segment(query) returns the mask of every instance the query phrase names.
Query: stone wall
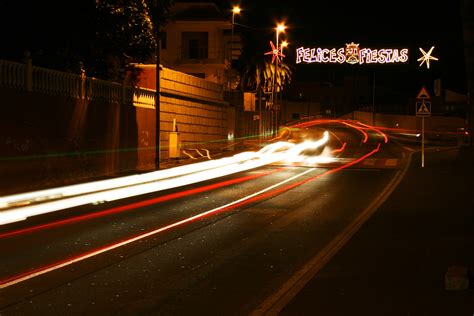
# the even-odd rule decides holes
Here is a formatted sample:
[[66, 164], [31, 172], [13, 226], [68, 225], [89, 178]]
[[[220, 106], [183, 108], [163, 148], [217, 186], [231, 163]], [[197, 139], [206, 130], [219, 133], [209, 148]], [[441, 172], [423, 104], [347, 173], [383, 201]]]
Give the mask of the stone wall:
[[[156, 140], [156, 114], [154, 100], [154, 91], [141, 89], [133, 97], [127, 98], [120, 97], [121, 89], [116, 89], [105, 97], [100, 98], [69, 95], [50, 94], [39, 91], [27, 91], [22, 80], [18, 87], [0, 85], [0, 195], [97, 179], [124, 174], [155, 170]], [[223, 101], [222, 86], [205, 80], [167, 69], [163, 69], [160, 109], [160, 152], [161, 161], [168, 161], [168, 148], [169, 134], [173, 129], [173, 120], [176, 120], [182, 148], [205, 148], [211, 151], [220, 151], [224, 148], [228, 148], [229, 136], [234, 134], [235, 126], [235, 110]], [[154, 89], [154, 81], [147, 86]]]
[[[223, 86], [218, 84], [187, 74], [163, 68], [160, 75], [160, 87], [161, 91], [160, 106], [161, 118], [160, 137], [163, 148], [163, 156], [166, 160], [168, 156], [167, 148], [169, 137], [169, 133], [173, 131], [173, 121], [175, 120], [182, 148], [205, 148], [211, 150], [218, 150], [228, 145], [229, 135], [235, 134], [234, 127], [235, 115], [233, 109], [223, 100]], [[156, 65], [138, 65], [143, 70], [140, 76], [139, 86], [148, 89], [155, 89], [156, 75]]]

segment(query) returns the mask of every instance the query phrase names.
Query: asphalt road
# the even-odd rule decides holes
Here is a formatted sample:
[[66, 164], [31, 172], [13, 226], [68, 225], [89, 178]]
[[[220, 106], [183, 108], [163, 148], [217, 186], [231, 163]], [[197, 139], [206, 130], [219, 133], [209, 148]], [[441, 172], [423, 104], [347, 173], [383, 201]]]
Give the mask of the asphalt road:
[[[421, 155], [417, 146], [413, 146], [412, 161], [404, 178], [386, 201], [351, 240], [283, 307], [279, 315], [285, 316], [321, 314], [330, 316], [349, 315], [406, 315], [453, 316], [470, 315], [474, 314], [474, 197], [472, 190], [474, 183], [474, 148], [463, 148], [429, 147], [426, 152], [425, 167], [421, 169]], [[466, 277], [461, 275], [450, 279], [456, 281], [457, 289], [447, 287], [446, 274], [452, 266], [462, 266], [470, 271], [470, 286], [466, 289], [459, 286]]]
[[[347, 143], [347, 149], [339, 156], [345, 159], [362, 157], [382, 143], [380, 151], [357, 164], [341, 170], [335, 169], [345, 164], [343, 160], [330, 166], [273, 165], [181, 188], [104, 204], [77, 208], [29, 219], [23, 222], [0, 227], [0, 250], [2, 254], [0, 269], [0, 283], [10, 284], [0, 290], [0, 315], [128, 314], [141, 315], [242, 315], [252, 312], [367, 210], [368, 206], [386, 193], [387, 187], [401, 174], [403, 155], [399, 147], [383, 142], [374, 131], [369, 132], [369, 140], [363, 143], [364, 135], [345, 127], [332, 127], [335, 134]], [[182, 196], [142, 207], [136, 203], [174, 194], [185, 192]], [[228, 204], [258, 193], [254, 197], [228, 207]], [[218, 210], [206, 216], [191, 218], [210, 210]], [[122, 246], [107, 250], [110, 246], [125, 242]], [[91, 216], [106, 212], [104, 216]], [[34, 231], [24, 231], [34, 226]], [[133, 236], [138, 240], [128, 242]]]

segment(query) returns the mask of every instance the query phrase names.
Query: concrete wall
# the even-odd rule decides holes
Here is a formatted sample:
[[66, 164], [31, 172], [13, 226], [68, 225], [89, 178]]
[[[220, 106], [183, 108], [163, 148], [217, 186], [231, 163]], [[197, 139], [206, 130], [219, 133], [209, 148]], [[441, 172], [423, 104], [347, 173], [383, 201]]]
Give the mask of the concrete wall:
[[[0, 88], [0, 195], [61, 185], [120, 174], [154, 170], [156, 149], [156, 112], [153, 103], [143, 103], [125, 104], [108, 101], [51, 95], [14, 88]], [[205, 148], [214, 151], [219, 151], [229, 145], [228, 137], [235, 134], [235, 111], [223, 99], [222, 85], [217, 84], [165, 68], [162, 72], [162, 84], [160, 136], [161, 161], [167, 161], [169, 134], [173, 128], [173, 120], [176, 119], [182, 148]], [[154, 88], [154, 68], [153, 72], [145, 71], [144, 81], [149, 88]]]
[[[161, 97], [160, 102], [161, 116], [160, 137], [163, 148], [162, 157], [167, 160], [168, 156], [167, 146], [169, 139], [169, 132], [173, 132], [173, 119], [176, 121], [182, 148], [205, 148], [211, 150], [217, 150], [228, 145], [228, 136], [235, 134], [234, 122], [235, 118], [235, 113], [223, 99], [223, 89], [222, 85], [166, 68], [162, 68], [160, 76]], [[156, 65], [139, 65], [143, 70], [139, 82], [139, 86], [150, 89], [155, 89], [156, 75]]]
[[[414, 130], [421, 130], [421, 118], [414, 115], [405, 115], [383, 114], [376, 113], [375, 118], [375, 126], [394, 128], [400, 128]], [[426, 130], [437, 131], [456, 132], [460, 128], [466, 128], [466, 120], [462, 118], [456, 117], [432, 116], [425, 118], [425, 126]], [[373, 125], [373, 114], [369, 112], [356, 111], [345, 115], [341, 118], [358, 120], [366, 124]]]
[[137, 166], [137, 146], [138, 142], [137, 125], [137, 108], [99, 101], [85, 100], [41, 94], [3, 87], [0, 91], [1, 98], [0, 115], [0, 195], [75, 182], [88, 179], [135, 171]]
[[282, 122], [285, 124], [300, 119], [317, 116], [326, 113], [321, 113], [321, 106], [319, 102], [310, 102], [312, 101], [303, 102], [287, 101], [285, 100], [282, 105]]

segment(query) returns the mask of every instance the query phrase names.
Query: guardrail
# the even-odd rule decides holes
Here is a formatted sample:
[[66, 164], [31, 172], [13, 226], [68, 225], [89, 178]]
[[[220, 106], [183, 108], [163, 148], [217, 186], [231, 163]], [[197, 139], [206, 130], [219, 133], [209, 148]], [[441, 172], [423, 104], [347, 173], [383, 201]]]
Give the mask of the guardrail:
[[139, 107], [155, 108], [155, 102], [156, 94], [154, 90], [137, 87], [125, 86], [119, 83], [111, 82], [90, 77], [86, 77], [84, 74], [80, 75], [38, 67], [32, 66], [30, 61], [25, 64], [2, 60], [0, 60], [0, 88], [13, 88], [28, 91], [88, 100], [100, 100], [113, 103], [119, 103], [133, 105]]

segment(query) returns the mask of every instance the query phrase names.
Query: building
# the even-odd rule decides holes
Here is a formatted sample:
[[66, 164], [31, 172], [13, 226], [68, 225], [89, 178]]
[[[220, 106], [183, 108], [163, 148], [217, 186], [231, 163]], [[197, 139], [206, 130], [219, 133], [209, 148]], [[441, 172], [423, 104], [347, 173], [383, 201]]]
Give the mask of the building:
[[325, 76], [322, 72], [312, 80], [295, 82], [285, 92], [285, 96], [282, 106], [282, 122], [287, 123], [296, 120], [310, 117], [321, 116], [326, 116], [333, 117], [342, 115], [354, 110], [371, 107], [372, 103], [372, 89], [370, 79], [366, 74], [346, 74], [343, 72], [331, 71]]
[[168, 68], [224, 85], [224, 90], [230, 90], [237, 80], [236, 72], [232, 70], [232, 59], [239, 59], [241, 43], [238, 34], [233, 35], [232, 26], [231, 12], [222, 12], [215, 3], [203, 2], [198, 3], [190, 2], [177, 2], [170, 9], [170, 20], [164, 28], [161, 50], [161, 64]]

